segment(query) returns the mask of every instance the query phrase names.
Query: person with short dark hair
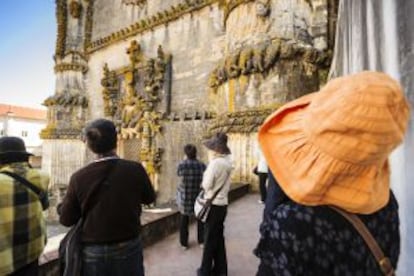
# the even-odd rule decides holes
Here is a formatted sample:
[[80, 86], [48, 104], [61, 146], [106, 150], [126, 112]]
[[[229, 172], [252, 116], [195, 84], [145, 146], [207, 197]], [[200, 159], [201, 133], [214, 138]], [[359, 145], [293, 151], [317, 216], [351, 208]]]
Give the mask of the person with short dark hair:
[[22, 181], [27, 181], [31, 184], [45, 193], [48, 189], [49, 177], [44, 173], [36, 169], [32, 169], [28, 162], [30, 154], [26, 149], [23, 140], [17, 137], [2, 137], [0, 140], [0, 275], [38, 275], [38, 260], [46, 244], [46, 226], [45, 219], [42, 212], [43, 208], [39, 196], [32, 189], [25, 185]]
[[[197, 159], [197, 150], [195, 146], [191, 144], [187, 144], [184, 148], [184, 152], [186, 156], [186, 159], [180, 162], [177, 169], [177, 175], [180, 176], [180, 182], [177, 188], [177, 204], [181, 215], [180, 232], [180, 243], [184, 250], [188, 248], [188, 235], [189, 221], [191, 216], [194, 216], [194, 203], [196, 198], [200, 191], [203, 174], [206, 168], [205, 164]], [[197, 237], [199, 245], [203, 244], [203, 224], [201, 221], [197, 221]]]
[[186, 154], [187, 158], [191, 160], [195, 160], [197, 156], [197, 150], [195, 146], [191, 144], [187, 144], [184, 148], [184, 153]]
[[[72, 226], [83, 216], [82, 236], [83, 248], [83, 275], [144, 275], [143, 257], [140, 237], [141, 223], [140, 225], [141, 204], [152, 204], [155, 199], [155, 194], [149, 178], [144, 168], [140, 163], [119, 158], [116, 154], [117, 133], [115, 126], [111, 121], [104, 119], [97, 119], [86, 126], [83, 135], [88, 148], [96, 154], [96, 160], [77, 171], [71, 176], [67, 192], [59, 209], [61, 223], [66, 226]], [[90, 210], [87, 206], [93, 206]]]

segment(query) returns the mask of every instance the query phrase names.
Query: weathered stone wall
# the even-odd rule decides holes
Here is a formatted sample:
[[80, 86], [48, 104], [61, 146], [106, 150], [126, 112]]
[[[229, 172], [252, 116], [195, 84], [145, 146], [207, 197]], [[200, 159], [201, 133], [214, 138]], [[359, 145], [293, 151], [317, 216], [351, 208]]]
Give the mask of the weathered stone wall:
[[131, 4], [125, 4], [123, 0], [95, 0], [94, 6], [93, 31], [92, 40], [108, 35], [123, 28], [154, 15], [159, 11], [165, 10], [171, 6], [184, 2], [179, 0], [150, 0], [140, 1], [144, 3], [139, 5]]
[[164, 150], [161, 170], [159, 178], [159, 183], [160, 187], [157, 202], [163, 202], [175, 199], [176, 189], [180, 179], [176, 175], [178, 163], [184, 159], [184, 154], [183, 149], [186, 144], [191, 143], [197, 145], [198, 159], [206, 164], [208, 161], [205, 149], [201, 146], [203, 130], [207, 128], [208, 124], [208, 121], [202, 120], [180, 120], [178, 121], [165, 121], [163, 125], [164, 128], [163, 133], [160, 137], [159, 141], [161, 146]]
[[[205, 100], [206, 95], [206, 80], [209, 73], [222, 56], [223, 42], [223, 33], [220, 29], [220, 11], [217, 6], [212, 8], [207, 7], [193, 14], [188, 14], [181, 17], [167, 26], [161, 26], [144, 34], [110, 46], [91, 54], [89, 60], [89, 70], [87, 74], [87, 90], [90, 101], [90, 114], [92, 118], [103, 116], [103, 110], [102, 87], [100, 82], [103, 77], [103, 67], [106, 62], [109, 68], [115, 69], [129, 65], [129, 60], [126, 51], [132, 39], [138, 39], [145, 56], [156, 56], [157, 46], [161, 44], [165, 52], [172, 54], [172, 65], [173, 73], [171, 107], [171, 112], [186, 112], [207, 110], [208, 104]], [[108, 21], [104, 21], [102, 25], [108, 25]]]
[[[87, 161], [88, 154], [83, 142], [71, 140], [47, 140], [43, 142], [42, 169], [46, 171], [50, 176], [50, 182], [52, 185], [48, 188], [52, 195], [50, 199], [52, 207], [61, 201], [62, 192], [65, 191], [71, 175], [75, 171], [84, 165]], [[57, 217], [55, 208], [49, 208], [48, 213], [48, 217], [53, 220]]]
[[[209, 73], [222, 56], [223, 40], [224, 36], [220, 26], [220, 10], [216, 6], [211, 8], [207, 7], [191, 15], [186, 15], [171, 23], [167, 26], [161, 26], [141, 36], [132, 38], [139, 40], [145, 56], [155, 56], [158, 45], [162, 45], [165, 52], [172, 54], [172, 81], [171, 110], [172, 118], [162, 122], [163, 131], [159, 138], [159, 146], [163, 148], [161, 173], [156, 177], [154, 185], [159, 186], [158, 203], [173, 200], [179, 179], [176, 175], [176, 166], [183, 157], [183, 148], [186, 143], [193, 143], [199, 146], [203, 135], [208, 126], [208, 120], [194, 119], [195, 112], [199, 112], [201, 118], [203, 111], [210, 110], [209, 106], [206, 82]], [[130, 40], [116, 44], [91, 54], [89, 62], [89, 70], [87, 76], [88, 93], [91, 119], [104, 116], [103, 109], [102, 87], [100, 83], [103, 76], [103, 64], [107, 63], [109, 68], [114, 69], [126, 66], [129, 61], [126, 49], [129, 45]], [[203, 148], [198, 146], [200, 158], [207, 163]]]
[[[83, 106], [89, 120], [109, 115], [104, 112], [109, 100], [103, 98], [103, 91], [112, 89], [109, 83], [104, 89], [101, 82], [104, 77], [104, 66], [122, 77], [132, 70], [137, 74], [132, 85], [138, 94], [145, 88], [138, 76], [142, 69], [132, 61], [131, 52], [127, 53], [132, 41], [136, 40], [140, 47], [139, 57], [152, 58], [157, 57], [160, 45], [171, 63], [171, 81], [164, 79], [164, 86], [158, 91], [160, 98], [153, 109], [160, 114], [161, 133], [153, 135], [153, 143], [162, 150], [160, 171], [152, 177], [159, 194], [159, 204], [174, 199], [177, 182], [176, 165], [183, 158], [182, 148], [187, 142], [198, 145], [200, 159], [207, 162], [201, 142], [204, 137], [216, 131], [228, 132], [236, 170], [232, 177], [234, 182], [255, 182], [256, 178], [251, 172], [257, 161], [254, 153], [257, 147], [256, 136], [257, 127], [269, 113], [282, 103], [318, 89], [329, 62], [329, 21], [328, 6], [333, 0], [219, 0], [150, 0], [93, 0], [82, 2], [83, 12], [77, 20], [67, 14], [66, 30], [59, 26], [57, 51], [65, 62], [76, 57], [87, 62], [87, 68], [80, 66], [65, 68], [64, 74], [58, 74], [57, 91], [69, 83], [73, 91], [77, 86], [89, 101]], [[129, 140], [120, 141], [119, 152], [123, 157], [138, 160], [141, 140], [135, 137]], [[117, 92], [122, 102], [128, 87], [123, 78]], [[66, 0], [59, 0], [58, 5], [62, 22]], [[84, 56], [63, 53], [84, 48]], [[68, 171], [73, 170], [73, 165], [67, 164]], [[71, 75], [67, 68], [77, 71]], [[52, 156], [55, 163], [58, 156]]]

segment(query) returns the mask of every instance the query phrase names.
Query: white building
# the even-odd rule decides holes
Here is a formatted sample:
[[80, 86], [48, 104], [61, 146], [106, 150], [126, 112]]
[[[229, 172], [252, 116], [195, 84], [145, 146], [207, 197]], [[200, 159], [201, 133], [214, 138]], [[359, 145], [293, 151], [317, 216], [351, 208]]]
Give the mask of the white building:
[[46, 121], [47, 114], [46, 110], [23, 107], [4, 104], [0, 104], [0, 136], [16, 136], [21, 138], [24, 140], [27, 150], [37, 155], [39, 154], [38, 148], [42, 145], [42, 140], [39, 135], [40, 131], [46, 126], [47, 120]]

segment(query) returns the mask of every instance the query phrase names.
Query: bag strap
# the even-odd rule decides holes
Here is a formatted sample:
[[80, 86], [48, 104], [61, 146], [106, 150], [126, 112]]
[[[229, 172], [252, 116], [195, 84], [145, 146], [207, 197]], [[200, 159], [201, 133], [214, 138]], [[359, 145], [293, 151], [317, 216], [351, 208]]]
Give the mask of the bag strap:
[[23, 177], [15, 173], [7, 171], [2, 171], [1, 173], [7, 175], [12, 178], [16, 180], [20, 183], [22, 184], [28, 189], [35, 193], [40, 201], [43, 201], [40, 199], [48, 195], [46, 191], [44, 191]]
[[86, 218], [86, 214], [92, 210], [99, 202], [102, 197], [103, 196], [100, 197], [96, 200], [91, 202], [91, 198], [98, 193], [104, 183], [107, 182], [113, 171], [116, 166], [117, 162], [120, 158], [114, 158], [110, 161], [111, 163], [106, 174], [102, 179], [94, 188], [87, 199], [85, 205], [84, 212], [82, 216], [84, 220]]
[[389, 276], [395, 275], [394, 269], [389, 258], [385, 256], [382, 250], [375, 239], [372, 235], [368, 229], [359, 217], [346, 211], [333, 206], [329, 207], [334, 210], [341, 215], [350, 222], [362, 237], [377, 261], [383, 274]]

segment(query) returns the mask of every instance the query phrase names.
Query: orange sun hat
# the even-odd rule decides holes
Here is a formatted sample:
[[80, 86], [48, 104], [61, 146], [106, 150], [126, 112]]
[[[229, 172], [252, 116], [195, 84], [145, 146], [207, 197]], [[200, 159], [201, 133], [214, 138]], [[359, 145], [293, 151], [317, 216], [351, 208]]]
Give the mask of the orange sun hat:
[[373, 213], [386, 205], [389, 199], [389, 177], [388, 156], [403, 140], [409, 117], [409, 105], [398, 83], [386, 74], [377, 72], [363, 72], [354, 75], [338, 78], [330, 81], [318, 92], [306, 95], [283, 106], [267, 118], [259, 130], [259, 142], [270, 169], [285, 193], [295, 202], [306, 205], [334, 205], [354, 213], [367, 214]]

